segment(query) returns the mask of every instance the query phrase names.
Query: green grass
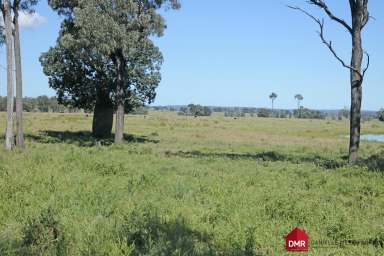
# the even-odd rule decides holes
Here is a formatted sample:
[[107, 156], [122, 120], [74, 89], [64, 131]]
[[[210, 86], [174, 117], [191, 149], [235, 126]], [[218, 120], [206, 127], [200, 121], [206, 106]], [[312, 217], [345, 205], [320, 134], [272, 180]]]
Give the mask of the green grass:
[[[305, 229], [313, 241], [328, 240], [336, 243], [351, 239], [370, 242], [366, 244], [338, 246], [323, 248], [311, 244], [310, 255], [384, 255], [384, 143], [361, 142], [362, 159], [358, 166], [352, 167], [346, 164], [348, 121], [241, 118], [236, 120], [217, 114], [208, 118], [179, 117], [175, 113], [152, 112], [147, 116], [126, 116], [126, 144], [112, 145], [110, 140], [97, 141], [89, 135], [92, 117], [84, 114], [57, 114], [27, 113], [24, 118], [28, 150], [24, 152], [0, 150], [0, 255], [285, 255], [283, 238], [295, 225]], [[363, 133], [384, 133], [384, 124], [377, 121], [363, 123]], [[0, 119], [5, 121], [5, 115], [1, 112]], [[0, 123], [0, 129], [4, 131], [4, 123]]]

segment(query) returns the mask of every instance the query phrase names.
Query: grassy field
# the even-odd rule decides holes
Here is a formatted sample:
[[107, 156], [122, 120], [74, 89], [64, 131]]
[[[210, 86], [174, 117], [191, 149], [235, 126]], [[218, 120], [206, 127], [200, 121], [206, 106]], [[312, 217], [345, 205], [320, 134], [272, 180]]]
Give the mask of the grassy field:
[[[27, 148], [25, 152], [10, 152], [0, 149], [0, 255], [238, 255], [285, 255], [283, 236], [296, 226], [306, 230], [310, 236], [311, 242], [309, 255], [384, 255], [384, 143], [362, 142], [361, 149], [362, 160], [358, 166], [352, 167], [346, 164], [348, 121], [245, 118], [235, 119], [218, 114], [208, 118], [181, 117], [169, 112], [152, 112], [147, 116], [126, 116], [126, 144], [111, 145], [112, 140], [96, 141], [89, 134], [93, 116], [82, 114], [57, 114], [25, 113], [25, 125]], [[363, 123], [363, 133], [384, 134], [384, 124], [377, 121]], [[324, 240], [331, 244], [322, 247], [317, 241]], [[343, 244], [347, 240], [360, 242], [353, 245]], [[3, 121], [0, 125], [1, 132], [5, 129]], [[5, 115], [1, 112], [0, 120], [5, 120]]]

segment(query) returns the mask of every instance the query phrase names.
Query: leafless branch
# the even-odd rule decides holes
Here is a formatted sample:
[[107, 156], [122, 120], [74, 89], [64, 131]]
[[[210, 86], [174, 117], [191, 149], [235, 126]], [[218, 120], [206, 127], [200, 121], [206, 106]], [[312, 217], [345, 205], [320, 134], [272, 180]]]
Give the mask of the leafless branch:
[[360, 77], [363, 78], [363, 74], [357, 69], [349, 65], [347, 65], [345, 61], [340, 58], [334, 49], [332, 45], [332, 41], [327, 41], [324, 36], [324, 20], [320, 20], [320, 19], [315, 17], [311, 14], [305, 10], [299, 7], [295, 6], [288, 6], [286, 7], [290, 8], [294, 10], [297, 10], [303, 13], [309, 17], [313, 20], [319, 25], [320, 31], [318, 31], [318, 33], [322, 41], [322, 43], [326, 45], [327, 47], [338, 61], [342, 64], [342, 66], [351, 70], [359, 74]]
[[364, 9], [363, 13], [361, 29], [363, 29], [365, 26], [369, 21], [371, 17], [368, 10], [368, 0], [364, 0], [362, 4], [363, 4], [363, 11]]
[[308, 0], [309, 3], [317, 6], [324, 10], [325, 12], [329, 17], [331, 19], [339, 23], [343, 26], [351, 33], [352, 33], [352, 27], [344, 20], [340, 18], [335, 16], [324, 1], [322, 0]]
[[287, 5], [287, 7], [291, 9], [300, 11], [302, 12], [312, 19], [321, 26], [321, 22], [320, 19], [315, 17], [311, 14], [305, 10], [297, 6], [293, 6]]
[[365, 50], [364, 53], [367, 57], [367, 64], [363, 71], [362, 78], [364, 78], [366, 72], [369, 68], [370, 64], [370, 56]]

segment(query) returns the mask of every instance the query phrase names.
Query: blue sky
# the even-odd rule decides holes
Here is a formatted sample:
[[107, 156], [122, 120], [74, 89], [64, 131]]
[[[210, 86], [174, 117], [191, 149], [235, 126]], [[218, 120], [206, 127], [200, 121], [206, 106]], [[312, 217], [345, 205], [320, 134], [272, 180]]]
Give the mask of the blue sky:
[[[273, 91], [279, 95], [274, 105], [279, 108], [295, 108], [294, 94], [301, 93], [304, 97], [303, 104], [307, 107], [319, 109], [339, 109], [350, 105], [349, 73], [331, 55], [318, 38], [316, 25], [306, 17], [285, 7], [286, 3], [304, 7], [319, 16], [323, 16], [321, 11], [306, 4], [305, 0], [272, 0], [268, 1], [252, 0], [226, 1], [218, 0], [182, 0], [182, 10], [164, 12], [168, 27], [163, 38], [155, 40], [163, 53], [165, 60], [162, 70], [162, 79], [155, 105], [178, 105], [192, 103], [210, 105], [270, 107], [268, 96]], [[24, 87], [24, 94], [28, 96], [47, 95], [55, 95], [54, 91], [49, 88], [38, 59], [41, 53], [53, 46], [57, 37], [61, 19], [47, 5], [45, 0], [35, 8], [40, 16], [35, 25], [27, 23], [22, 29], [22, 52]], [[376, 19], [369, 23], [364, 32], [364, 48], [371, 54], [371, 67], [367, 74], [364, 86], [363, 108], [367, 110], [376, 110], [384, 106], [384, 86], [384, 2], [380, 0], [370, 0], [370, 12]], [[333, 41], [334, 46], [341, 56], [348, 62], [350, 57], [350, 38], [343, 28], [326, 18], [326, 37]], [[328, 1], [329, 5], [336, 14], [350, 21], [348, 1]], [[0, 94], [5, 96], [5, 70], [0, 66]], [[5, 50], [3, 46], [0, 50], [1, 65], [5, 65]]]

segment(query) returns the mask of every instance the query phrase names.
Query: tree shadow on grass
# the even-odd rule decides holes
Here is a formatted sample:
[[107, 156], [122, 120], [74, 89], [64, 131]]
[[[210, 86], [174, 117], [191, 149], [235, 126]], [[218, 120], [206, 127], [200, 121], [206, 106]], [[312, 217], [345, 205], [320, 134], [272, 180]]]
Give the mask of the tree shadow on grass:
[[189, 158], [198, 157], [211, 157], [218, 158], [241, 159], [250, 159], [262, 161], [267, 162], [272, 162], [285, 161], [297, 164], [305, 162], [308, 163], [313, 163], [317, 165], [326, 169], [334, 169], [339, 168], [348, 164], [344, 158], [336, 159], [331, 159], [327, 158], [317, 155], [293, 155], [285, 154], [274, 151], [268, 151], [256, 153], [243, 153], [229, 152], [219, 153], [211, 152], [191, 151], [187, 151], [169, 152], [169, 151], [165, 153], [168, 156], [176, 156]]
[[[100, 145], [108, 146], [114, 143], [114, 136], [103, 138], [97, 138], [93, 136], [91, 132], [87, 131], [79, 131], [75, 132], [69, 131], [57, 131], [48, 130], [44, 131], [41, 131], [38, 135], [30, 134], [25, 135], [26, 138], [40, 143], [49, 144], [64, 143], [77, 145], [83, 147], [91, 147], [95, 146]], [[151, 139], [146, 136], [141, 136], [129, 134], [124, 134], [124, 141], [130, 143], [159, 143], [159, 140]]]
[[[296, 164], [305, 163], [312, 163], [325, 169], [335, 169], [348, 166], [348, 156], [341, 156], [333, 158], [328, 158], [323, 156], [312, 154], [304, 155], [286, 154], [273, 151], [269, 151], [254, 153], [220, 152], [219, 153], [215, 152], [187, 151], [183, 151], [173, 152], [167, 151], [165, 156], [177, 156], [187, 158], [196, 158], [203, 157], [236, 159], [249, 159], [267, 162], [288, 162]], [[360, 160], [356, 165], [361, 167], [366, 168], [370, 171], [379, 172], [384, 172], [384, 151]]]
[[245, 243], [239, 242], [225, 245], [225, 248], [220, 248], [214, 241], [213, 235], [198, 231], [193, 229], [187, 224], [185, 219], [180, 216], [173, 220], [164, 221], [157, 215], [146, 211], [137, 215], [134, 214], [124, 219], [124, 223], [118, 232], [119, 241], [126, 241], [126, 245], [134, 245], [134, 250], [130, 253], [135, 256], [144, 255], [192, 255], [196, 256], [223, 255], [254, 256], [259, 255], [263, 255], [256, 247], [256, 243], [253, 231], [252, 234], [246, 234], [246, 239]]
[[384, 151], [362, 159], [358, 162], [359, 165], [367, 168], [371, 171], [380, 172], [384, 172]]
[[[105, 252], [105, 248], [111, 245], [119, 245], [119, 250], [112, 255], [130, 255], [134, 256], [147, 255], [177, 255], [200, 256], [229, 255], [238, 256], [257, 256], [268, 255], [264, 251], [257, 249], [254, 233], [252, 235], [246, 234], [245, 242], [238, 241], [231, 244], [227, 244], [222, 248], [215, 244], [213, 235], [198, 231], [188, 226], [184, 218], [180, 217], [174, 220], [163, 221], [157, 216], [144, 213], [143, 215], [124, 217], [122, 225], [117, 225], [113, 232], [105, 228], [105, 233], [101, 232], [93, 232], [87, 235], [87, 242], [82, 244], [84, 250], [92, 253], [86, 255], [101, 255]], [[0, 255], [72, 255], [77, 251], [72, 248], [73, 244], [82, 245], [80, 241], [71, 241], [72, 234], [68, 233], [57, 219], [47, 218], [43, 218], [35, 219], [29, 222], [23, 227], [21, 236], [19, 239], [6, 237], [0, 240]], [[103, 231], [103, 226], [99, 228]]]

